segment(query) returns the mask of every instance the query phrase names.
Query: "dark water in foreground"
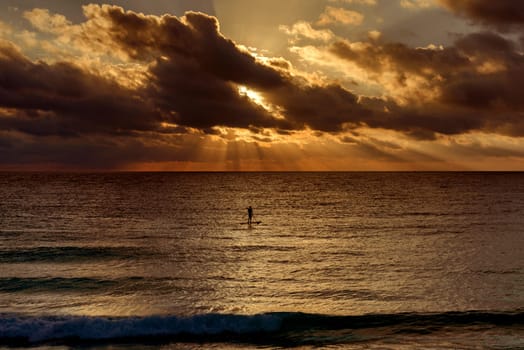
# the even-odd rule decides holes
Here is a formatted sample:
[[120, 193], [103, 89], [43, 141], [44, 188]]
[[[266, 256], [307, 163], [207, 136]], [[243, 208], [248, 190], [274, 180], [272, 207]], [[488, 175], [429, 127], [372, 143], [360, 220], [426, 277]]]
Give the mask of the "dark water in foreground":
[[[524, 349], [524, 173], [253, 173], [0, 174], [0, 347], [128, 349], [242, 348], [320, 347], [351, 349]], [[252, 204], [259, 225], [246, 226], [246, 208]]]

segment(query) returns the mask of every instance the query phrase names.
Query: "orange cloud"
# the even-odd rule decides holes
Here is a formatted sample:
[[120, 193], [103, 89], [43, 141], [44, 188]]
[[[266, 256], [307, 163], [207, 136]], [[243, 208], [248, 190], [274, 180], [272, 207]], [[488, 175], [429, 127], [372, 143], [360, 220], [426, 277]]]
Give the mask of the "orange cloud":
[[[36, 9], [25, 14], [36, 30], [58, 39], [61, 51], [70, 49], [80, 57], [64, 54], [45, 60], [30, 59], [17, 45], [4, 40], [0, 45], [0, 148], [3, 156], [0, 166], [4, 168], [35, 164], [95, 168], [141, 168], [153, 163], [166, 169], [281, 170], [311, 170], [404, 169], [445, 166], [446, 152], [457, 152], [465, 157], [471, 153], [498, 159], [522, 159], [524, 129], [521, 79], [524, 75], [524, 63], [518, 46], [509, 38], [488, 32], [460, 36], [450, 47], [414, 48], [404, 44], [384, 41], [376, 31], [367, 41], [353, 42], [339, 38], [326, 29], [319, 30], [304, 21], [281, 30], [304, 39], [312, 50], [322, 54], [317, 60], [332, 60], [331, 65], [357, 67], [362, 77], [358, 82], [372, 82], [384, 88], [372, 96], [358, 95], [339, 81], [330, 80], [320, 72], [299, 72], [285, 59], [266, 57], [236, 43], [222, 34], [216, 18], [200, 13], [189, 12], [184, 16], [151, 16], [128, 11], [116, 6], [85, 6], [86, 22], [73, 24], [64, 17]], [[333, 13], [330, 20], [342, 23]]]
[[324, 11], [320, 16], [316, 24], [320, 26], [324, 26], [332, 24], [336, 24], [353, 25], [357, 26], [363, 23], [364, 17], [362, 14], [356, 11], [349, 10], [342, 8], [327, 6]]
[[446, 0], [437, 0], [444, 6], [455, 13], [469, 18], [486, 25], [493, 26], [504, 31], [509, 30], [514, 30], [521, 31], [524, 24], [524, 4], [522, 1], [506, 0], [499, 0], [495, 1], [487, 0], [464, 0], [460, 1]]

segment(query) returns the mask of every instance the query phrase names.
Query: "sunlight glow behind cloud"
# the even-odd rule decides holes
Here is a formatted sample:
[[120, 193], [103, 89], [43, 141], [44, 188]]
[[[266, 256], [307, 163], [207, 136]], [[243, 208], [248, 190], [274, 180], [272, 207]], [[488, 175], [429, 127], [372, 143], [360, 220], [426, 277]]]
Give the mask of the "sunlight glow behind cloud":
[[[258, 38], [267, 30], [266, 48], [258, 40], [242, 42], [221, 32], [223, 27], [247, 39], [237, 25], [200, 12], [160, 16], [97, 3], [83, 6], [84, 20], [72, 20], [67, 13], [50, 11], [45, 0], [38, 7], [6, 11], [0, 22], [0, 131], [1, 169], [122, 169], [221, 170], [328, 170], [504, 169], [524, 169], [524, 110], [522, 81], [524, 69], [522, 27], [524, 20], [518, 16], [519, 3], [502, 0], [496, 8], [490, 1], [469, 0], [460, 4], [448, 1], [411, 0], [385, 4], [371, 0], [314, 0], [297, 14], [289, 2], [269, 29], [257, 29]], [[425, 16], [434, 13], [471, 24], [467, 31], [452, 35], [445, 43], [427, 40], [422, 46], [391, 39], [386, 13], [395, 18]], [[258, 14], [257, 26], [280, 4], [269, 1]], [[239, 21], [245, 4], [235, 7]], [[231, 7], [220, 5], [217, 14]], [[244, 32], [255, 30], [246, 23]]]

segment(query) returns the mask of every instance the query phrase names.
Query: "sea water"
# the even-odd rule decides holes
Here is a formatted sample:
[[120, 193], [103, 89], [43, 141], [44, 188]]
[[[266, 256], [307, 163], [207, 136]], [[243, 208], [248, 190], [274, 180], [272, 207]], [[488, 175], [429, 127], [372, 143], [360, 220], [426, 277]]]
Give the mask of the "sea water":
[[[524, 349], [524, 173], [110, 173], [104, 174], [0, 173], [0, 347], [36, 347], [48, 349], [90, 348], [95, 349], [275, 348], [408, 349]], [[247, 225], [247, 206], [253, 206], [256, 224]]]

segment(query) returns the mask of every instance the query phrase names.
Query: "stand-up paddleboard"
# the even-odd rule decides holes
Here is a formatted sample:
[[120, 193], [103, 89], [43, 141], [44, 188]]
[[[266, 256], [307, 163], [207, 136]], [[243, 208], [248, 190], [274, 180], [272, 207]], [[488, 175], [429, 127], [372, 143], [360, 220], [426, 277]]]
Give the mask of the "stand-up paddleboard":
[[251, 224], [247, 222], [244, 222], [240, 223], [241, 225], [243, 224], [247, 225], [251, 225], [256, 224], [256, 225], [261, 224], [261, 221], [252, 221]]

